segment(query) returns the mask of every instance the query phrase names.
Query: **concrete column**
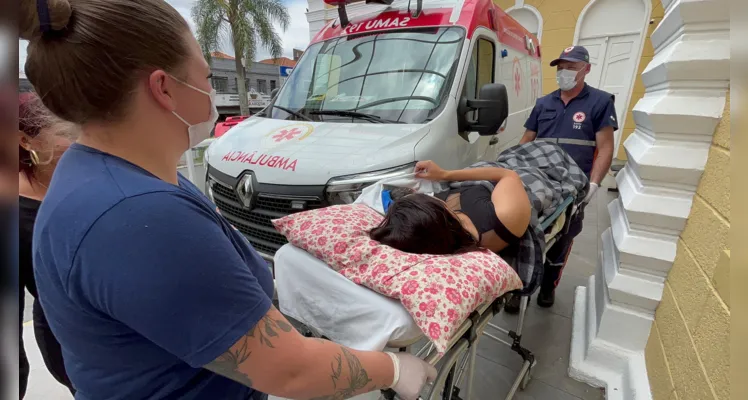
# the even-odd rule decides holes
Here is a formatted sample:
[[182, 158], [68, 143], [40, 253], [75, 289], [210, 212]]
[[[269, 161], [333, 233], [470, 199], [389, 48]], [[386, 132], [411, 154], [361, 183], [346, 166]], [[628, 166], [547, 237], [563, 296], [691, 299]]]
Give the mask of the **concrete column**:
[[650, 37], [656, 54], [641, 76], [647, 92], [633, 109], [636, 131], [623, 143], [629, 161], [615, 179], [621, 196], [608, 205], [612, 226], [602, 234], [603, 244], [596, 275], [591, 277], [587, 286], [576, 288], [569, 373], [573, 378], [606, 389], [607, 399], [651, 399], [644, 357], [644, 350], [657, 307], [661, 300], [665, 280], [675, 258], [677, 241], [688, 217], [695, 191], [706, 163], [712, 135], [724, 109], [729, 81], [729, 12], [727, 0], [661, 0], [666, 15]]

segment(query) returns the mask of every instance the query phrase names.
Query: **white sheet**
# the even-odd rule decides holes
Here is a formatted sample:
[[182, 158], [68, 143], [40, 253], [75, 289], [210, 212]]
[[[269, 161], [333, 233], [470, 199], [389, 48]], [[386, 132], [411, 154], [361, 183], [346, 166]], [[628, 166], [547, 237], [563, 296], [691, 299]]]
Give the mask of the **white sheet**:
[[277, 291], [281, 312], [315, 329], [334, 342], [359, 350], [382, 350], [386, 348], [387, 343], [395, 340], [406, 341], [424, 336], [413, 319], [398, 301], [379, 294], [365, 287], [355, 284], [303, 250], [288, 244], [280, 248], [274, 257]]

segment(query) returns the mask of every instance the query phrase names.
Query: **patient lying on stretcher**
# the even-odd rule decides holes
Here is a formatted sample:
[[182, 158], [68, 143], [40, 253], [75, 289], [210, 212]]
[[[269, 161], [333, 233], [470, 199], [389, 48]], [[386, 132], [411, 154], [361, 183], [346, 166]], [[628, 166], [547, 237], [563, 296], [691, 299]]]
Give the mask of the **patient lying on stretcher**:
[[444, 170], [432, 161], [421, 161], [416, 166], [416, 177], [434, 181], [478, 181], [482, 180], [497, 182], [492, 193], [486, 187], [479, 185], [450, 190], [437, 194], [433, 197], [424, 194], [401, 192], [393, 197], [393, 202], [389, 207], [381, 224], [370, 232], [370, 238], [399, 250], [411, 253], [444, 255], [461, 253], [483, 248], [498, 252], [517, 244], [527, 229], [531, 218], [531, 205], [523, 183], [518, 174], [508, 169], [493, 167], [487, 167], [458, 170]]

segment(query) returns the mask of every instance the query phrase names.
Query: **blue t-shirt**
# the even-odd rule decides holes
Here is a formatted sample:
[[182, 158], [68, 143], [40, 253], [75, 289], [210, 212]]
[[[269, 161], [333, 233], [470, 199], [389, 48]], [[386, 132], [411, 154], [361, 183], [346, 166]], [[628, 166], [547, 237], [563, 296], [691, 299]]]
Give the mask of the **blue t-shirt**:
[[52, 329], [62, 346], [67, 371], [77, 391], [76, 399], [250, 399], [262, 394], [202, 368], [225, 352], [257, 323], [270, 309], [273, 287], [271, 271], [243, 236], [215, 211], [215, 206], [192, 184], [180, 175], [177, 187], [122, 159], [75, 143], [63, 156], [56, 169], [52, 183], [38, 214], [33, 236], [33, 262], [41, 302]]

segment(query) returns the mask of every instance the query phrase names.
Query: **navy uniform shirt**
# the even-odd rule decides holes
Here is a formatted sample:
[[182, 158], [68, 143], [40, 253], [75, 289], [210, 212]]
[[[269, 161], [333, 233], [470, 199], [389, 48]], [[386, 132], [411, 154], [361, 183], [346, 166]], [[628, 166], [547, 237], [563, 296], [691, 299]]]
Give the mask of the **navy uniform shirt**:
[[613, 95], [585, 84], [581, 92], [565, 106], [560, 96], [560, 89], [538, 99], [525, 125], [526, 129], [537, 133], [536, 140], [552, 140], [557, 142], [575, 161], [589, 178], [596, 148], [596, 133], [608, 126], [612, 126], [615, 132], [618, 127]]
[[270, 270], [243, 236], [215, 211], [215, 206], [192, 184], [180, 175], [178, 185], [173, 185], [122, 159], [79, 144], [73, 144], [60, 160], [48, 192], [39, 211], [33, 233], [33, 261], [40, 299], [52, 329], [62, 346], [65, 364], [79, 400], [175, 399], [186, 400], [244, 400], [264, 397], [261, 393], [202, 368], [226, 351], [261, 319], [271, 307], [273, 284]]

